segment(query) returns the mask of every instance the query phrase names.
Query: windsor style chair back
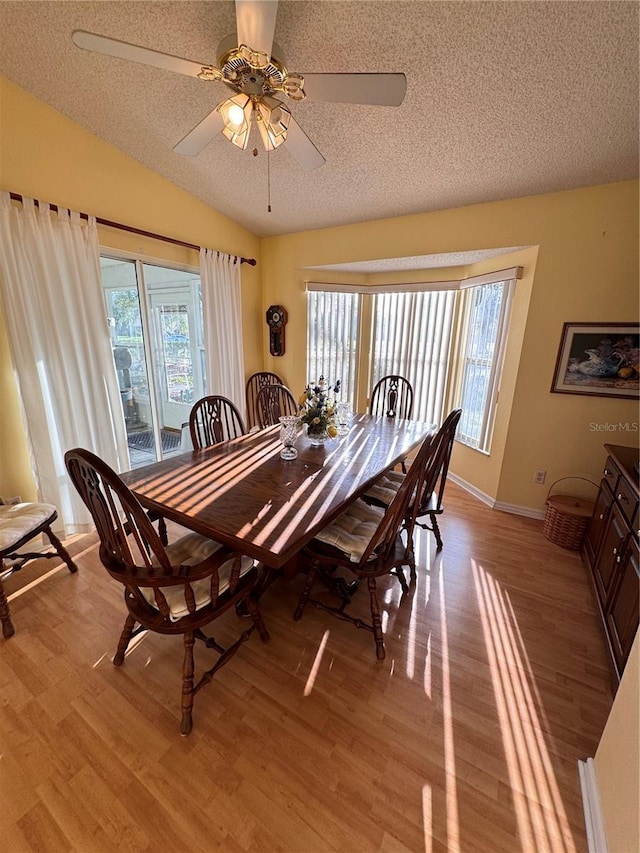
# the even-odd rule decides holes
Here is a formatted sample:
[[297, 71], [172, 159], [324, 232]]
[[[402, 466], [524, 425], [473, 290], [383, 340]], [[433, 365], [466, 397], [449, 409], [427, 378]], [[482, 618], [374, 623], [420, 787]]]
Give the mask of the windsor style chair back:
[[370, 413], [374, 415], [382, 415], [407, 419], [411, 418], [413, 403], [413, 389], [411, 383], [404, 377], [397, 375], [387, 375], [377, 382], [372, 391], [370, 401]]
[[246, 396], [247, 422], [249, 429], [259, 425], [256, 407], [256, 403], [257, 397], [261, 389], [266, 385], [285, 385], [283, 379], [273, 372], [263, 371], [252, 374], [247, 381], [246, 386]]
[[267, 385], [260, 390], [256, 402], [257, 422], [261, 429], [268, 426], [277, 425], [281, 416], [297, 414], [299, 407], [291, 391], [283, 385]]
[[194, 449], [201, 449], [245, 434], [246, 430], [241, 414], [233, 402], [224, 396], [210, 395], [202, 398], [195, 403], [191, 410], [189, 420], [189, 429]]

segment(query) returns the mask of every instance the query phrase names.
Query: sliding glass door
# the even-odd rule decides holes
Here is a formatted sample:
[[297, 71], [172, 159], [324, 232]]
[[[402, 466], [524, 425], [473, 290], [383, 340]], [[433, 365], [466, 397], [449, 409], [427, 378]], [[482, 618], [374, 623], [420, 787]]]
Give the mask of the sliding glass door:
[[204, 394], [204, 355], [200, 279], [196, 273], [125, 259], [102, 257], [101, 262], [106, 312], [111, 333], [114, 361], [120, 387], [128, 440], [131, 467], [137, 467], [178, 452], [182, 449], [182, 437], [193, 402]]

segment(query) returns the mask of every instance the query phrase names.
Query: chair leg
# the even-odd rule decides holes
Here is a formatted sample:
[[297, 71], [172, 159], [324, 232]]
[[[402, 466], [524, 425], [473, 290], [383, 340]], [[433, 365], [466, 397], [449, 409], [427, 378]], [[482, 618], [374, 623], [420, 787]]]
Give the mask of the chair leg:
[[437, 521], [436, 515], [433, 513], [429, 513], [433, 531], [436, 539], [436, 551], [439, 552], [443, 547], [443, 543]]
[[313, 561], [310, 566], [305, 585], [300, 595], [297, 606], [294, 612], [294, 621], [299, 621], [301, 618], [305, 607], [309, 598], [312, 587], [315, 579], [317, 568], [317, 564]]
[[251, 594], [248, 594], [243, 600], [254, 624], [263, 643], [267, 643], [270, 638], [257, 603], [253, 598]]
[[416, 566], [414, 533], [417, 522], [414, 510], [405, 519], [404, 526], [404, 530], [406, 537], [406, 547], [405, 556], [410, 569], [410, 579], [413, 584], [416, 580]]
[[165, 517], [159, 515], [158, 522], [158, 531], [161, 542], [164, 546], [168, 546], [168, 536]]
[[[0, 576], [0, 621], [2, 625], [3, 638], [7, 639], [14, 635], [15, 629], [11, 620], [8, 602], [5, 594], [2, 580]], [[2, 569], [2, 564], [0, 561], [0, 572]]]
[[182, 697], [182, 708], [181, 735], [185, 736], [189, 734], [192, 728], [192, 712], [194, 692], [194, 661], [193, 650], [195, 639], [193, 632], [188, 632], [184, 634], [184, 646], [185, 650], [183, 668]]
[[60, 540], [53, 532], [49, 526], [43, 529], [56, 551], [66, 564], [71, 573], [77, 573], [77, 567], [73, 561], [69, 553]]
[[[403, 592], [403, 596], [408, 595], [409, 589], [404, 572], [402, 566], [397, 566], [394, 571], [400, 583]], [[415, 565], [411, 569], [411, 578], [414, 579], [415, 577]]]
[[415, 549], [413, 536], [413, 532], [407, 532], [407, 561], [410, 571], [410, 580], [414, 583], [416, 580], [416, 572]]
[[123, 663], [128, 645], [134, 633], [136, 620], [130, 613], [126, 619], [125, 623], [118, 645], [116, 653], [113, 660], [114, 665], [119, 666]]
[[369, 593], [373, 632], [376, 645], [376, 655], [379, 660], [385, 659], [385, 650], [381, 616], [376, 591], [376, 584], [375, 577], [369, 575], [367, 582]]

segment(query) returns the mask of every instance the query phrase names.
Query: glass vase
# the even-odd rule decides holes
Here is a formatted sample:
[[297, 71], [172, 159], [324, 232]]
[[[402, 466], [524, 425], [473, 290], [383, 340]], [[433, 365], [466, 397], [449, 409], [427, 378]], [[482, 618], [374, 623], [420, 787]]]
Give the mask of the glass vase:
[[295, 446], [297, 437], [299, 417], [290, 415], [288, 416], [282, 416], [279, 418], [280, 426], [280, 440], [283, 445], [280, 454], [281, 458], [285, 460], [292, 460], [298, 457], [297, 450]]
[[349, 423], [351, 415], [351, 406], [349, 402], [345, 401], [339, 401], [336, 406], [336, 410], [338, 426], [338, 433], [341, 435], [346, 435], [349, 431]]
[[328, 439], [330, 438], [327, 432], [326, 427], [322, 427], [321, 429], [316, 430], [308, 429], [307, 433], [311, 446], [323, 446]]

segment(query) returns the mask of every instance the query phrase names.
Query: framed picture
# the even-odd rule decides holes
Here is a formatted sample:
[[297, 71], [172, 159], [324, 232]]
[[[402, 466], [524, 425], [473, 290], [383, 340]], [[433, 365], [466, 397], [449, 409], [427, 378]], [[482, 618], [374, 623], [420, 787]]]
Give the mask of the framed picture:
[[635, 399], [639, 399], [640, 361], [639, 351], [640, 323], [564, 323], [551, 390], [551, 392]]

